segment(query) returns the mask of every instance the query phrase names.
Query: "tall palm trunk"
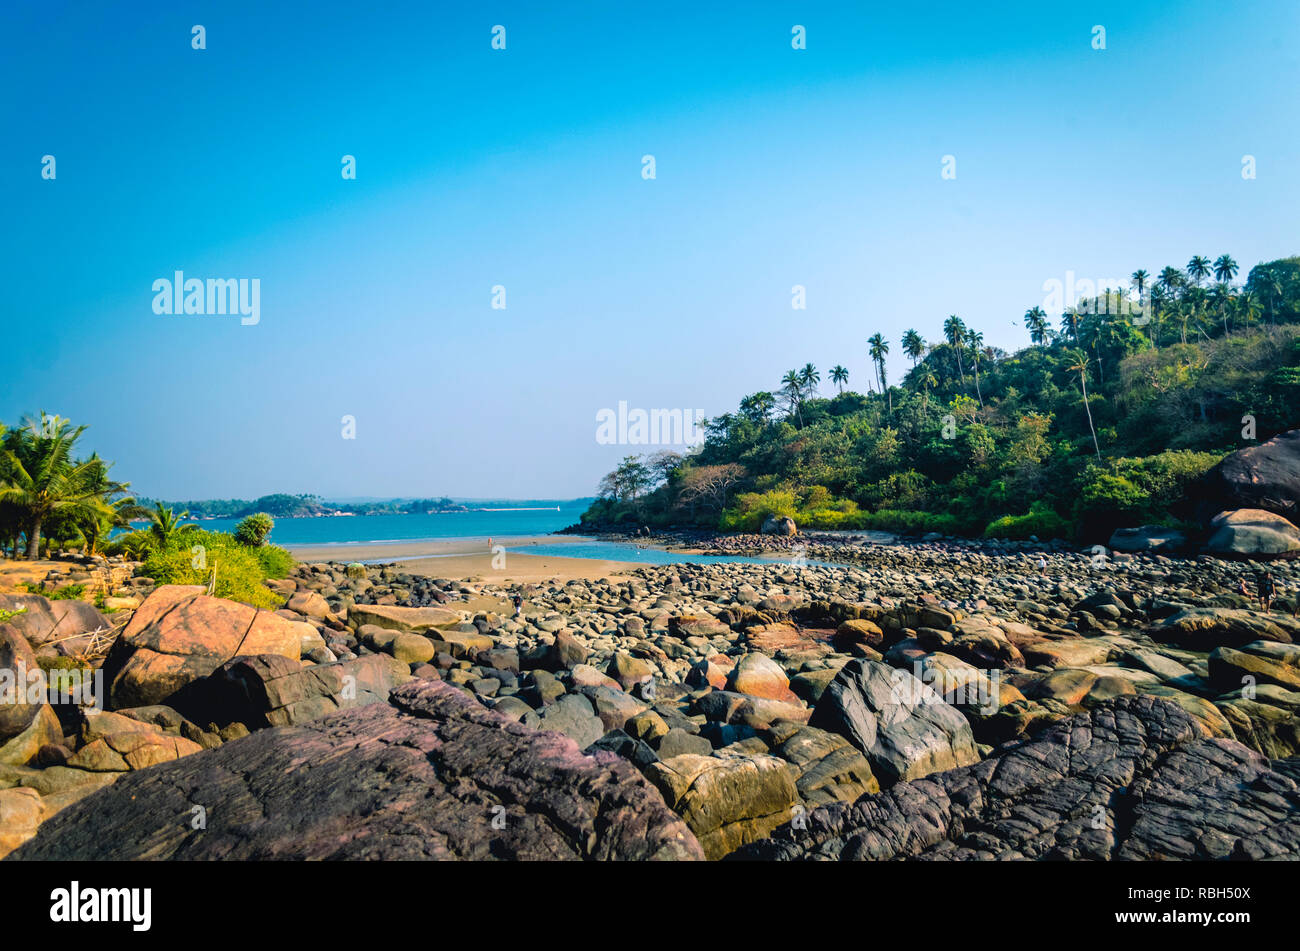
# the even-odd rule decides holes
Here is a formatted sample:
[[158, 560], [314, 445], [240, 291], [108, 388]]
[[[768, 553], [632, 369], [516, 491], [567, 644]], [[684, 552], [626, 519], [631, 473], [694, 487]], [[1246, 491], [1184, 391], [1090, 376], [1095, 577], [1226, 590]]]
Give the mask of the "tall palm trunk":
[[1089, 406], [1086, 388], [1086, 374], [1081, 371], [1081, 382], [1083, 395], [1083, 399], [1096, 454], [1099, 462], [1101, 461], [1099, 446]]
[[33, 521], [30, 527], [28, 533], [27, 558], [33, 560], [37, 559], [39, 554], [39, 545], [41, 538], [42, 519], [38, 518]]

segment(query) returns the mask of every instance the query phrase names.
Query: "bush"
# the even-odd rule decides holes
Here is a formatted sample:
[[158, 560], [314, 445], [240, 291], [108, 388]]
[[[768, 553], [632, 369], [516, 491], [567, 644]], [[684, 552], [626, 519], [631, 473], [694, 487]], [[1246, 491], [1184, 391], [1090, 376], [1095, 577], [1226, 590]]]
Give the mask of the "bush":
[[1004, 516], [991, 522], [982, 533], [985, 538], [1028, 539], [1031, 535], [1041, 539], [1068, 537], [1071, 533], [1071, 524], [1048, 506], [1035, 504], [1027, 514], [1016, 516]]
[[237, 524], [234, 533], [235, 539], [244, 545], [256, 547], [264, 544], [274, 525], [273, 519], [265, 513], [256, 513], [246, 517]]
[[268, 545], [263, 545], [252, 550], [262, 566], [267, 578], [280, 579], [287, 578], [296, 565], [296, 561], [290, 553], [280, 546]]
[[956, 516], [946, 513], [935, 513], [920, 511], [898, 510], [880, 510], [862, 515], [860, 529], [886, 531], [907, 535], [923, 535], [930, 532], [936, 532], [947, 535], [960, 535], [964, 526]]
[[264, 586], [262, 582], [273, 575], [259, 556], [260, 550], [240, 544], [232, 535], [218, 532], [194, 531], [178, 537], [162, 549], [151, 552], [144, 561], [143, 573], [161, 584], [209, 584], [214, 568], [216, 572], [215, 595], [263, 608], [279, 608], [285, 600]]
[[82, 584], [68, 584], [53, 591], [45, 595], [49, 600], [79, 600], [83, 597], [86, 585]]
[[153, 549], [155, 545], [152, 535], [146, 530], [137, 530], [120, 535], [102, 546], [105, 555], [121, 555], [133, 560], [142, 560]]

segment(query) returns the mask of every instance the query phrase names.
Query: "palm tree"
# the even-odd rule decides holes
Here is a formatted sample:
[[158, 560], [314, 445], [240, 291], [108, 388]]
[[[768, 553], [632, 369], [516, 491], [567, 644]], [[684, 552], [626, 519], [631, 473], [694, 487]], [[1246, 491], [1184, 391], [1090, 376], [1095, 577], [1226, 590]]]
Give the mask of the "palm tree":
[[901, 341], [904, 354], [913, 360], [914, 367], [925, 352], [925, 341], [918, 332], [913, 329], [909, 329], [904, 334]]
[[1186, 284], [1182, 272], [1174, 266], [1166, 266], [1160, 273], [1157, 279], [1157, 283], [1171, 300], [1175, 300], [1180, 289]]
[[1227, 283], [1220, 281], [1211, 289], [1209, 297], [1211, 303], [1218, 312], [1223, 323], [1225, 339], [1229, 336], [1229, 326], [1228, 307], [1232, 296], [1230, 287]]
[[0, 452], [0, 501], [12, 503], [21, 514], [27, 541], [27, 558], [38, 558], [43, 525], [53, 517], [74, 521], [106, 513], [107, 505], [103, 497], [103, 462], [97, 458], [79, 462], [72, 457], [75, 444], [87, 427], [74, 427], [65, 419], [42, 412], [39, 421], [28, 417], [20, 428], [5, 432], [3, 448]]
[[1086, 374], [1088, 363], [1088, 357], [1082, 349], [1072, 348], [1065, 352], [1068, 372], [1078, 372], [1080, 376], [1083, 400], [1094, 444], [1095, 451], [1099, 462], [1101, 461], [1099, 446], [1090, 410], [1086, 388]]
[[1187, 266], [1187, 275], [1198, 288], [1202, 280], [1210, 275], [1211, 271], [1211, 263], [1208, 258], [1200, 255], [1196, 255], [1191, 258]]
[[1138, 293], [1139, 301], [1143, 299], [1145, 294], [1145, 290], [1149, 281], [1149, 273], [1144, 269], [1139, 269], [1131, 275], [1132, 282]]
[[1024, 318], [1025, 326], [1029, 332], [1032, 344], [1043, 345], [1046, 341], [1050, 332], [1047, 315], [1043, 308], [1038, 305], [1025, 312]]
[[174, 538], [197, 531], [198, 526], [192, 523], [183, 523], [179, 520], [189, 517], [188, 510], [177, 514], [169, 507], [165, 507], [162, 502], [157, 502], [155, 509], [149, 516], [151, 523], [148, 530], [158, 549], [164, 549]]
[[980, 354], [984, 344], [984, 334], [972, 330], [967, 332], [966, 343], [970, 348], [972, 356], [974, 376], [979, 404], [983, 409], [982, 396], [978, 375]]
[[799, 422], [799, 429], [803, 426], [801, 410], [803, 391], [799, 372], [795, 370], [790, 370], [782, 377], [782, 392], [797, 415]]
[[1231, 256], [1227, 254], [1222, 254], [1215, 261], [1213, 266], [1214, 274], [1216, 281], [1227, 284], [1231, 282], [1235, 277], [1239, 270], [1239, 266]]
[[842, 394], [844, 385], [846, 384], [849, 378], [849, 372], [841, 365], [836, 365], [830, 372], [830, 380], [839, 388], [839, 392]]
[[799, 373], [799, 383], [808, 390], [809, 396], [815, 395], [816, 388], [820, 381], [820, 374], [810, 361]]
[[878, 383], [883, 394], [885, 390], [885, 384], [883, 368], [884, 357], [889, 351], [889, 346], [882, 334], [877, 332], [868, 339], [869, 355], [876, 370]]
[[93, 466], [87, 485], [105, 501], [105, 509], [85, 511], [76, 521], [76, 526], [85, 542], [85, 550], [88, 555], [98, 553], [100, 541], [111, 534], [114, 529], [128, 528], [131, 519], [145, 517], [148, 511], [138, 504], [135, 499], [124, 495], [130, 484], [109, 479], [108, 471], [113, 464], [103, 461], [97, 454], [93, 454], [87, 462]]
[[943, 332], [948, 343], [956, 349], [960, 376], [964, 385], [964, 371], [961, 356], [961, 348], [965, 338], [966, 329], [963, 321], [956, 315], [950, 315], [943, 324]]
[[917, 384], [921, 386], [923, 390], [923, 415], [928, 411], [928, 395], [931, 388], [938, 385], [938, 381], [931, 367], [928, 365], [916, 378]]
[[1070, 307], [1062, 314], [1061, 325], [1062, 331], [1077, 344], [1079, 339], [1079, 322], [1078, 315], [1074, 308]]

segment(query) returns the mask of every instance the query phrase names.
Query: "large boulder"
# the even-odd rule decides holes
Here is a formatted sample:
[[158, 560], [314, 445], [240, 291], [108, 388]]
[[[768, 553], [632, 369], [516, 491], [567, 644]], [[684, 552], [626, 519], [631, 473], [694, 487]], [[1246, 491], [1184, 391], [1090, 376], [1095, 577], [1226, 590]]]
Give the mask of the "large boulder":
[[769, 515], [763, 522], [761, 528], [761, 533], [788, 536], [793, 536], [798, 534], [797, 526], [793, 518], [786, 516]]
[[1177, 529], [1152, 525], [1117, 529], [1112, 535], [1107, 546], [1118, 551], [1134, 553], [1145, 552], [1158, 552], [1166, 554], [1182, 550], [1188, 544], [1185, 534]]
[[1233, 509], [1261, 509], [1284, 517], [1294, 523], [1300, 520], [1300, 430], [1291, 430], [1260, 444], [1231, 453], [1191, 485], [1187, 495], [1197, 501], [1201, 518], [1205, 520], [1222, 511]]
[[349, 660], [305, 667], [278, 654], [239, 656], [175, 695], [175, 707], [196, 723], [226, 725], [237, 722], [252, 729], [300, 724], [344, 709], [385, 701], [394, 687], [412, 680], [409, 667], [387, 654], [369, 654]]
[[1219, 646], [1238, 647], [1259, 640], [1290, 643], [1300, 640], [1300, 622], [1280, 614], [1263, 614], [1242, 609], [1189, 607], [1178, 610], [1147, 631], [1148, 635], [1156, 641], [1176, 644], [1196, 650], [1210, 651]]
[[[136, 860], [361, 859], [699, 859], [702, 850], [685, 823], [665, 807], [661, 794], [630, 765], [611, 752], [583, 755], [573, 741], [557, 734], [535, 731], [486, 709], [467, 694], [443, 682], [421, 680], [396, 688], [390, 704], [373, 704], [296, 726], [265, 730], [210, 751], [128, 775], [52, 817], [10, 859]], [[186, 820], [198, 804], [206, 809], [206, 830], [195, 831]]]
[[844, 666], [819, 699], [808, 725], [845, 736], [869, 760], [874, 774], [885, 784], [913, 779], [977, 762], [979, 757], [969, 723], [963, 715], [944, 701], [935, 690], [908, 672], [868, 660], [853, 660]]
[[737, 852], [737, 859], [808, 859], [881, 860], [913, 858], [956, 860], [1029, 859], [1300, 859], [1300, 790], [1293, 778], [1300, 763], [1279, 760], [1276, 770], [1258, 753], [1230, 739], [1205, 739], [1190, 714], [1155, 697], [1123, 697], [1050, 726], [1036, 737], [974, 765], [895, 785], [882, 793], [815, 809], [798, 825], [788, 824]]
[[229, 600], [207, 596], [202, 586], [162, 585], [142, 604], [105, 659], [103, 671], [114, 709], [165, 703], [182, 688], [208, 675], [237, 655], [278, 654], [296, 662], [301, 654], [301, 637], [296, 624], [274, 613]]
[[1220, 690], [1229, 691], [1256, 684], [1273, 684], [1291, 691], [1300, 690], [1300, 645], [1257, 641], [1245, 645], [1239, 650], [1226, 647], [1216, 648], [1207, 659], [1211, 683]]
[[34, 759], [42, 745], [61, 742], [61, 730], [58, 720], [49, 704], [43, 701], [32, 704], [28, 689], [33, 677], [42, 676], [36, 657], [25, 639], [14, 630], [0, 628], [0, 763], [11, 765], [24, 765]]
[[463, 621], [458, 612], [438, 607], [402, 607], [386, 605], [367, 605], [353, 604], [349, 610], [348, 619], [358, 627], [369, 624], [398, 631], [421, 633], [431, 630], [455, 627]]
[[38, 654], [72, 655], [89, 647], [94, 632], [107, 633], [111, 626], [106, 617], [90, 603], [71, 599], [50, 600], [36, 595], [0, 594], [0, 611], [15, 612], [8, 622], [0, 625], [0, 633], [7, 629], [23, 637]]
[[748, 757], [722, 757], [685, 754], [647, 765], [646, 774], [660, 790], [669, 806], [685, 820], [699, 841], [707, 858], [718, 859], [747, 843], [758, 839], [792, 818], [792, 809], [797, 801], [797, 792], [789, 766], [780, 759], [767, 755]]
[[1220, 513], [1211, 520], [1205, 548], [1208, 553], [1225, 557], [1257, 558], [1292, 557], [1300, 553], [1300, 529], [1285, 517], [1260, 509], [1237, 509]]
[[177, 736], [169, 735], [155, 725], [116, 713], [100, 712], [88, 715], [82, 729], [82, 745], [67, 763], [68, 767], [94, 772], [124, 772], [142, 769], [198, 752], [202, 749], [196, 742]]

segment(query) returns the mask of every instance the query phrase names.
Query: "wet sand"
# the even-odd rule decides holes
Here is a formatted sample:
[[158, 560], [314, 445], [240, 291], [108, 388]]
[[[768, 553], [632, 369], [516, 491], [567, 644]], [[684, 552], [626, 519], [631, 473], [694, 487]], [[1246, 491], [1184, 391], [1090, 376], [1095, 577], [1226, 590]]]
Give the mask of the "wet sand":
[[562, 582], [575, 579], [598, 579], [626, 573], [643, 565], [630, 562], [526, 554], [530, 546], [570, 543], [578, 539], [548, 536], [544, 537], [493, 538], [493, 546], [504, 546], [507, 551], [495, 555], [489, 548], [487, 539], [457, 539], [391, 542], [359, 545], [320, 545], [291, 547], [290, 551], [299, 562], [395, 562], [411, 573], [447, 579], [534, 583], [553, 580]]

